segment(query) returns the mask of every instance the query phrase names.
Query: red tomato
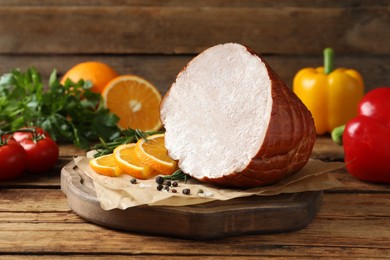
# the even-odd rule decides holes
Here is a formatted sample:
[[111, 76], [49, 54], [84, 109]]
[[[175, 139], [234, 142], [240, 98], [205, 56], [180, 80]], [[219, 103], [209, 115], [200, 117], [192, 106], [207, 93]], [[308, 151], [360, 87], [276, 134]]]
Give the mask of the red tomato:
[[[12, 137], [18, 142], [20, 142], [24, 139], [28, 139], [26, 138], [32, 139], [33, 137], [33, 133], [31, 132], [15, 132]], [[51, 138], [49, 134], [43, 129], [39, 127], [24, 127], [19, 130], [32, 129], [36, 128], [35, 129], [38, 136], [45, 135], [45, 137], [50, 138]]]
[[25, 169], [26, 163], [26, 152], [20, 144], [13, 140], [9, 140], [6, 144], [0, 144], [0, 181], [9, 180], [17, 177], [21, 175]]
[[57, 145], [51, 138], [47, 138], [43, 137], [44, 138], [35, 141], [31, 138], [23, 139], [20, 143], [26, 152], [27, 157], [27, 161], [26, 170], [33, 173], [41, 173], [46, 171], [50, 169], [57, 163], [59, 156], [59, 149]]

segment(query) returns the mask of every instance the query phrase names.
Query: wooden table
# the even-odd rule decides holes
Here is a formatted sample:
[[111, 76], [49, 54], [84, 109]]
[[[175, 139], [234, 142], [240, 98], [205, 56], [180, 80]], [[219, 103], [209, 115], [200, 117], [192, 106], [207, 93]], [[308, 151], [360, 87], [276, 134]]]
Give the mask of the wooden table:
[[[333, 172], [335, 176], [344, 183], [345, 187], [326, 191], [323, 197], [323, 204], [316, 218], [305, 228], [295, 232], [261, 235], [249, 235], [210, 241], [195, 241], [128, 233], [109, 229], [88, 223], [70, 210], [65, 194], [60, 190], [60, 169], [76, 155], [81, 155], [85, 152], [70, 145], [62, 145], [61, 150], [61, 158], [57, 167], [49, 173], [41, 176], [25, 176], [13, 181], [0, 183], [0, 259], [22, 259], [39, 257], [44, 259], [65, 258], [95, 258], [118, 259], [132, 257], [151, 259], [182, 259], [183, 257], [209, 259], [219, 258], [230, 259], [258, 259], [272, 257], [279, 259], [310, 259], [314, 258], [353, 259], [390, 259], [390, 192], [389, 185], [370, 184], [358, 181], [344, 171]], [[326, 137], [318, 138], [312, 157], [327, 160], [342, 160], [343, 155], [342, 148], [334, 144]], [[170, 225], [175, 228], [174, 223], [161, 223], [161, 225]]]

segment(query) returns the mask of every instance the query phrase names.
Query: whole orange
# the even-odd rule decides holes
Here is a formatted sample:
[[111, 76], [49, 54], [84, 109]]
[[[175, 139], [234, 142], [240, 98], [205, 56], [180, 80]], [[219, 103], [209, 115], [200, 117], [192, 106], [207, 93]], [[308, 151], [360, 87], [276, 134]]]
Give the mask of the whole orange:
[[77, 82], [81, 79], [86, 80], [90, 80], [94, 86], [90, 90], [96, 93], [101, 93], [104, 88], [107, 84], [110, 81], [118, 76], [118, 73], [112, 68], [106, 64], [101, 62], [93, 61], [86, 62], [80, 63], [73, 67], [68, 71], [65, 74], [61, 80], [62, 85], [69, 77], [73, 82]]

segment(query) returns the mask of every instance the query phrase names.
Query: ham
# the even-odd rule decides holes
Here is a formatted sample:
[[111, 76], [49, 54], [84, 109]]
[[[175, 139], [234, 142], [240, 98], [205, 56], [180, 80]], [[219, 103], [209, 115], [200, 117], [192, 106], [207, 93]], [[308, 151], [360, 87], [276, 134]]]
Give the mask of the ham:
[[165, 129], [165, 143], [169, 156], [178, 162], [180, 169], [192, 177], [204, 182], [231, 188], [250, 188], [272, 184], [300, 170], [307, 162], [310, 157], [316, 137], [313, 119], [310, 112], [300, 100], [285, 84], [261, 57], [245, 46], [234, 43], [227, 43], [211, 47], [198, 55], [181, 71], [161, 102], [160, 117]]

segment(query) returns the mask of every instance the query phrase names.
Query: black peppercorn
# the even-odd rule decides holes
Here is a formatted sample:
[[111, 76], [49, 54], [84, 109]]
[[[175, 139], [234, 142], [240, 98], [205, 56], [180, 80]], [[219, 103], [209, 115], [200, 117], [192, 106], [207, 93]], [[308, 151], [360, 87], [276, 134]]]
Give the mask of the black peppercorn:
[[160, 191], [163, 189], [163, 185], [161, 184], [160, 183], [157, 187], [157, 190]]
[[175, 189], [171, 189], [172, 193], [177, 193], [177, 190]]
[[169, 179], [166, 183], [167, 186], [171, 186], [171, 181]]
[[136, 184], [137, 183], [137, 179], [135, 178], [133, 178], [129, 181], [133, 184]]
[[170, 190], [169, 186], [165, 185], [163, 189], [167, 191], [169, 191]]
[[182, 193], [186, 195], [190, 195], [190, 189], [186, 188], [187, 189], [183, 189]]
[[175, 180], [172, 184], [173, 187], [177, 187], [178, 185], [178, 184]]
[[157, 178], [156, 176], [155, 182], [158, 184], [163, 184], [164, 182], [164, 178], [160, 176], [158, 176]]

